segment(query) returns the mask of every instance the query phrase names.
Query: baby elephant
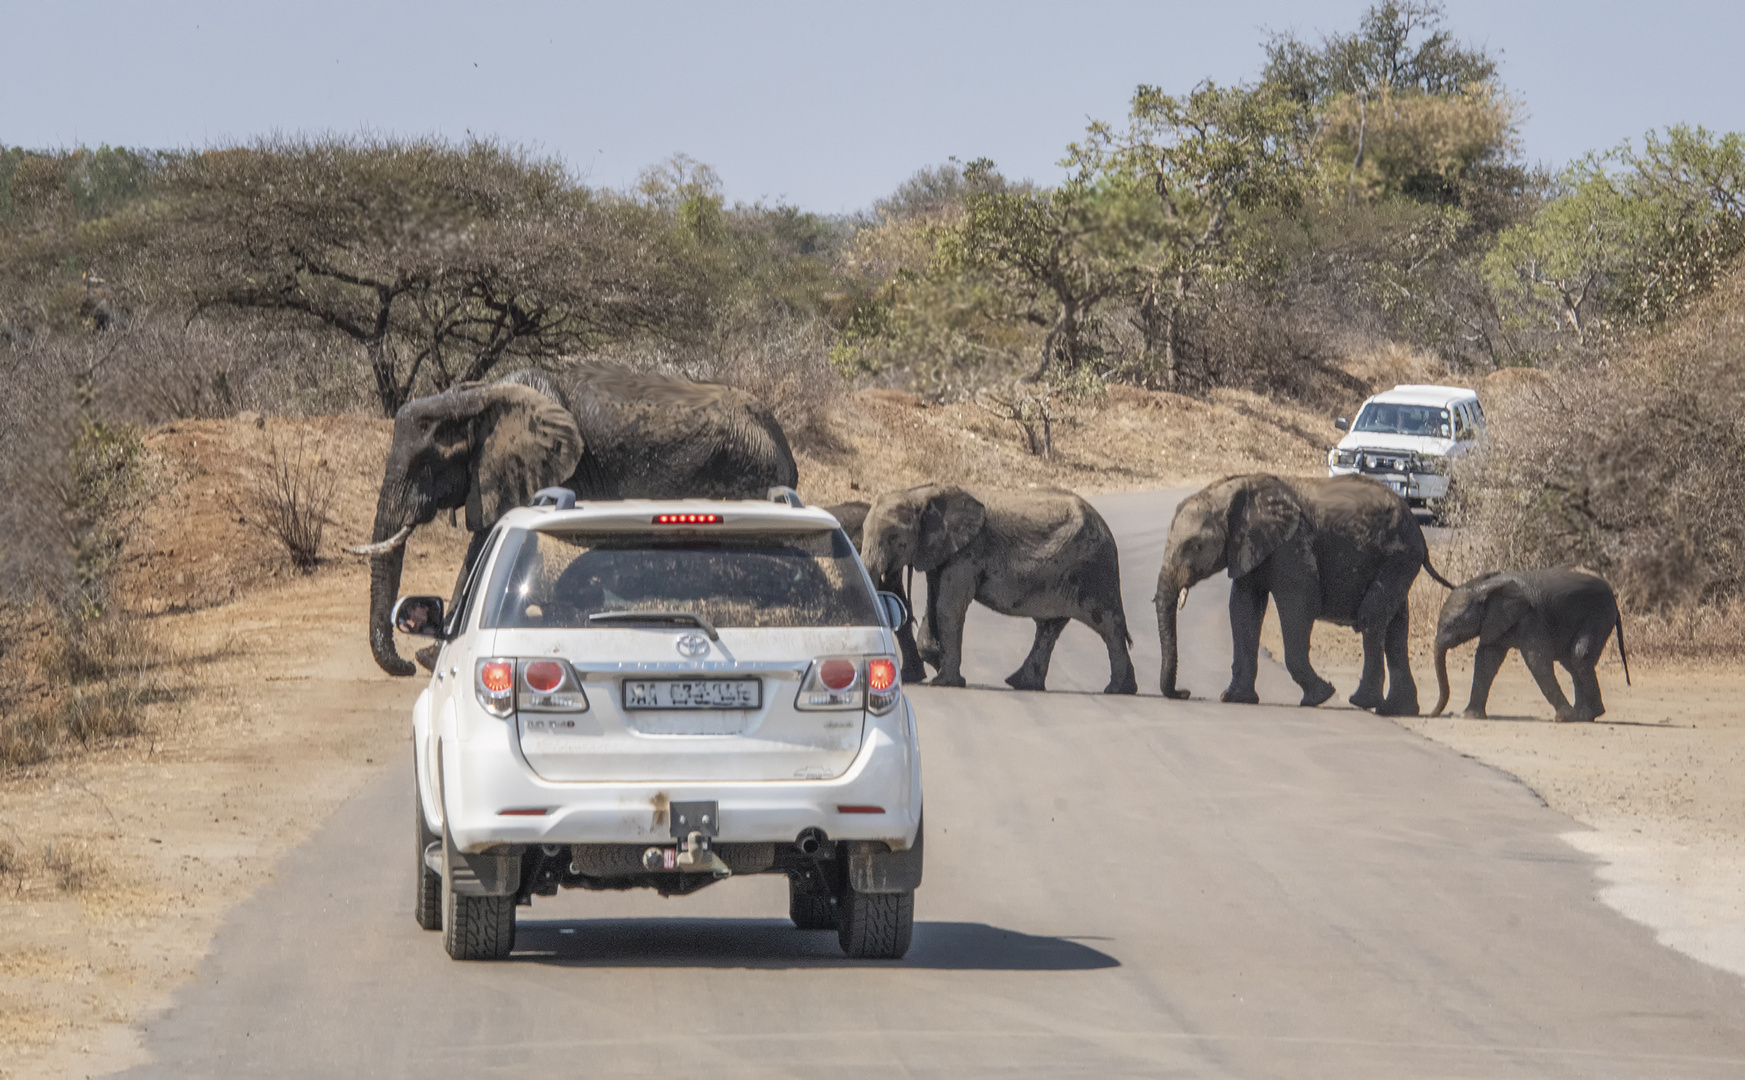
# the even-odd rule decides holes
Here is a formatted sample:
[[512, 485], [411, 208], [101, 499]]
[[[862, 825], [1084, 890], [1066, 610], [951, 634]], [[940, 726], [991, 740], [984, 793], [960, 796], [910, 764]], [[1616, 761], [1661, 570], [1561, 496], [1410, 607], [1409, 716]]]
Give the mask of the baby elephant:
[[[1471, 695], [1464, 717], [1484, 719], [1490, 687], [1510, 649], [1518, 649], [1559, 721], [1591, 721], [1605, 712], [1595, 667], [1614, 628], [1628, 685], [1629, 674], [1618, 604], [1609, 584], [1594, 574], [1570, 568], [1541, 571], [1486, 573], [1459, 586], [1449, 595], [1440, 612], [1434, 655], [1440, 695], [1432, 715], [1440, 715], [1450, 698], [1446, 659], [1448, 650], [1474, 638], [1479, 638]], [[1569, 670], [1576, 691], [1573, 708], [1564, 696], [1552, 668], [1555, 661]]]
[[962, 641], [968, 606], [975, 600], [1003, 614], [1032, 618], [1037, 625], [1033, 646], [1023, 665], [1005, 681], [1020, 690], [1044, 690], [1053, 648], [1069, 621], [1076, 619], [1100, 634], [1107, 648], [1112, 672], [1105, 693], [1137, 693], [1120, 587], [1117, 547], [1108, 525], [1086, 501], [1067, 491], [971, 492], [955, 486], [930, 485], [879, 495], [864, 522], [863, 559], [876, 582], [907, 565], [927, 575], [928, 597], [920, 635], [920, 655], [937, 669], [933, 685], [962, 686]]

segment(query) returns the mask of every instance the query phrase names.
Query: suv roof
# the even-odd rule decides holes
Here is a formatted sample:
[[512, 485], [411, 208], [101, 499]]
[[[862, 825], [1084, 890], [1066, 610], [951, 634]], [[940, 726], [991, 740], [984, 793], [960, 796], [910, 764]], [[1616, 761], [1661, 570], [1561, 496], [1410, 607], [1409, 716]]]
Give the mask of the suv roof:
[[1402, 384], [1374, 396], [1369, 400], [1387, 403], [1443, 406], [1456, 401], [1478, 398], [1474, 389], [1436, 385]]
[[[518, 507], [504, 516], [504, 525], [538, 531], [552, 531], [580, 527], [598, 531], [685, 531], [689, 530], [766, 531], [824, 530], [840, 528], [838, 520], [822, 508], [790, 506], [784, 503], [760, 500], [657, 499], [597, 500], [561, 511], [550, 507]], [[719, 515], [719, 523], [656, 523], [659, 515]]]

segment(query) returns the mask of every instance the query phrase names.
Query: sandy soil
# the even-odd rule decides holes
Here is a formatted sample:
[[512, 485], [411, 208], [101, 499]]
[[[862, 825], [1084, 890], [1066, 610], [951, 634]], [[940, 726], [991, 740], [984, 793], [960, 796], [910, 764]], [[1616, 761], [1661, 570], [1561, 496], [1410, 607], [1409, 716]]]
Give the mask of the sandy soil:
[[[271, 452], [305, 446], [337, 480], [330, 546], [365, 539], [389, 426], [348, 417], [298, 423], [249, 419], [167, 426], [148, 439], [157, 498], [129, 548], [123, 591], [173, 658], [170, 696], [147, 716], [148, 736], [0, 780], [0, 836], [17, 851], [43, 853], [7, 876], [0, 909], [0, 1076], [93, 1076], [137, 1061], [136, 1029], [194, 972], [225, 912], [271, 877], [275, 861], [397, 753], [406, 753], [407, 709], [418, 681], [384, 678], [369, 659], [363, 630], [367, 575], [363, 560], [337, 555], [312, 576], [294, 575], [238, 507], [238, 494]], [[1520, 663], [1511, 660], [1493, 698], [1493, 720], [1413, 719], [1405, 726], [1511, 772], [1591, 830], [1572, 833], [1571, 842], [1606, 859], [1604, 896], [1622, 911], [1657, 928], [1666, 944], [1737, 972], [1745, 969], [1745, 790], [1737, 785], [1745, 727], [1737, 673], [1633, 662], [1636, 686], [1625, 689], [1615, 663], [1601, 670], [1611, 712], [1597, 725], [1556, 725]], [[1206, 402], [1118, 389], [1103, 408], [1076, 413], [1059, 433], [1051, 461], [1025, 453], [1016, 426], [970, 410], [923, 406], [908, 395], [871, 391], [844, 400], [836, 442], [801, 446], [803, 495], [824, 504], [943, 476], [1003, 486], [1054, 484], [1085, 490], [1178, 486], [1245, 469], [1312, 473], [1329, 443], [1323, 419], [1248, 395], [1225, 394]], [[449, 593], [465, 533], [438, 523], [413, 535], [404, 590]], [[1354, 644], [1331, 628], [1317, 635], [1317, 666], [1342, 686], [1355, 685]], [[1453, 672], [1457, 704], [1469, 675], [1460, 656]]]

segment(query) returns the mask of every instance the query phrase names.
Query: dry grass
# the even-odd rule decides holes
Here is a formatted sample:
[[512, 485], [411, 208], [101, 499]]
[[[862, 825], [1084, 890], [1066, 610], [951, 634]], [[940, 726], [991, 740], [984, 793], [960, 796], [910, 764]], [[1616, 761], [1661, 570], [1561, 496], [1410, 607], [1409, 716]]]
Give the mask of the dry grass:
[[149, 707], [169, 696], [163, 673], [169, 655], [139, 618], [117, 612], [92, 620], [55, 618], [39, 607], [19, 638], [25, 645], [0, 663], [0, 683], [13, 688], [13, 700], [0, 716], [0, 771], [42, 763], [76, 745], [82, 751], [149, 733]]
[[76, 895], [101, 886], [111, 879], [111, 866], [88, 842], [82, 839], [62, 838], [43, 844], [38, 851], [26, 851], [19, 843], [0, 839], [0, 890], [14, 897], [48, 888], [63, 894]]

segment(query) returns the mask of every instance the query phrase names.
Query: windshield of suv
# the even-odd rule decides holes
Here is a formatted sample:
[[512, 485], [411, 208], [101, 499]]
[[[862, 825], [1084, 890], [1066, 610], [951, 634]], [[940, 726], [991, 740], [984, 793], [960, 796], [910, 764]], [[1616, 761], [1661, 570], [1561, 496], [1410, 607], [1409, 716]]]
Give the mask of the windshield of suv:
[[579, 533], [524, 532], [509, 538], [492, 576], [484, 628], [584, 628], [593, 614], [631, 611], [695, 614], [717, 627], [880, 626], [880, 614], [848, 539], [838, 530], [770, 533]]
[[1448, 409], [1430, 406], [1373, 402], [1363, 409], [1353, 427], [1354, 431], [1416, 436], [1450, 437], [1451, 416]]

